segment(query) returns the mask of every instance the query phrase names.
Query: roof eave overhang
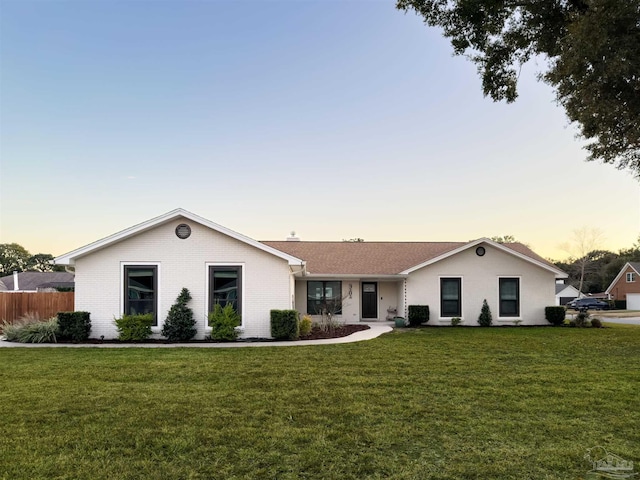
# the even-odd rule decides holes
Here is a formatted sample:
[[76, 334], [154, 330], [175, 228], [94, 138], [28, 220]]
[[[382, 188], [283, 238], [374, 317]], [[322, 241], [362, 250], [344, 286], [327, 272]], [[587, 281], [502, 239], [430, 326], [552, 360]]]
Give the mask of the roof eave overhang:
[[77, 259], [126, 239], [135, 235], [182, 217], [195, 222], [235, 239], [287, 261], [289, 265], [305, 265], [303, 260], [261, 243], [246, 236], [215, 223], [183, 209], [179, 208], [159, 216], [133, 226], [85, 246], [62, 255], [55, 258], [54, 263], [60, 265], [73, 265]]
[[327, 273], [323, 274], [313, 273], [306, 273], [305, 278], [311, 279], [318, 278], [327, 279], [364, 280], [402, 280], [408, 277], [408, 275], [402, 274], [345, 274]]

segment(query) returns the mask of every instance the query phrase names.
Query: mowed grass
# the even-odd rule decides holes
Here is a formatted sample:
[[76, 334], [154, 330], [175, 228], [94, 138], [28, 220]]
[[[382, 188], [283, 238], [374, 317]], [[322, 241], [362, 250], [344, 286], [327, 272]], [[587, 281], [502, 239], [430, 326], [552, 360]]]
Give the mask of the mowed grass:
[[394, 333], [363, 343], [309, 347], [217, 349], [0, 349], [0, 478], [15, 479], [61, 478], [76, 479], [385, 479], [583, 479], [592, 466], [583, 458], [587, 448], [599, 445], [640, 465], [640, 327], [614, 326], [606, 329], [538, 328], [432, 328]]

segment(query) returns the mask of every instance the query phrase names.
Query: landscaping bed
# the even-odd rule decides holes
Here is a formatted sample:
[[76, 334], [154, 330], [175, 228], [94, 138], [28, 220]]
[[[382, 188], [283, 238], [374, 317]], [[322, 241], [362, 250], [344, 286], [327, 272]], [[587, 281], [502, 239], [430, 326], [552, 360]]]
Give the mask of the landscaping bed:
[[[328, 330], [323, 330], [316, 326], [314, 326], [310, 334], [304, 336], [300, 336], [299, 340], [307, 340], [328, 339], [345, 337], [359, 331], [369, 330], [369, 325], [349, 324], [338, 326]], [[56, 343], [63, 344], [129, 344], [133, 343], [138, 344], [175, 344], [186, 343], [184, 344], [221, 343], [208, 339], [194, 339], [183, 342], [172, 342], [166, 339], [147, 339], [139, 341], [123, 341], [116, 339], [101, 339], [91, 338], [82, 342], [75, 342], [68, 340], [57, 341]], [[267, 338], [240, 338], [235, 342], [272, 342], [276, 340]]]

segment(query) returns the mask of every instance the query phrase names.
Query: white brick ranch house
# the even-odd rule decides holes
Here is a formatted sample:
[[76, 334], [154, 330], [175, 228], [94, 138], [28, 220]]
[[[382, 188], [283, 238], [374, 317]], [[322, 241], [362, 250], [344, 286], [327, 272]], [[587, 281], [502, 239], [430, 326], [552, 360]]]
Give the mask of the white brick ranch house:
[[75, 266], [75, 309], [91, 312], [92, 337], [116, 338], [118, 334], [113, 320], [125, 313], [153, 312], [157, 320], [153, 330], [158, 336], [169, 309], [183, 287], [189, 288], [193, 298], [190, 304], [196, 318], [199, 339], [208, 335], [207, 317], [214, 304], [232, 303], [242, 316], [241, 332], [243, 337], [270, 337], [270, 309], [296, 309], [302, 313], [315, 313], [318, 304], [330, 298], [342, 298], [342, 306], [337, 316], [346, 322], [381, 321], [393, 314], [406, 317], [408, 305], [429, 305], [431, 314], [429, 325], [450, 324], [451, 317], [461, 317], [463, 325], [475, 325], [483, 300], [487, 299], [496, 325], [520, 322], [524, 325], [545, 324], [544, 307], [555, 304], [555, 280], [567, 275], [520, 243], [499, 244], [487, 239], [464, 242], [350, 242], [256, 241], [182, 209], [177, 209], [55, 258], [55, 264]]

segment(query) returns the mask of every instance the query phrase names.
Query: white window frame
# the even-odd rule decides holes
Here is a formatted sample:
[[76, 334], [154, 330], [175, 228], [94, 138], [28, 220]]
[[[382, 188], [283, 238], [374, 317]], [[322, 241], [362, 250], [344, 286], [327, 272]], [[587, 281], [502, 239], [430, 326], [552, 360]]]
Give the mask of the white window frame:
[[635, 272], [627, 272], [626, 275], [626, 282], [629, 283], [635, 283]]
[[205, 293], [204, 316], [204, 329], [206, 333], [211, 333], [211, 328], [208, 324], [210, 292], [210, 267], [239, 267], [241, 270], [241, 287], [240, 303], [242, 311], [240, 312], [241, 318], [241, 324], [235, 328], [241, 331], [245, 329], [245, 317], [244, 313], [246, 310], [245, 299], [246, 265], [244, 262], [205, 262]]
[[[501, 321], [507, 321], [522, 320], [522, 277], [517, 275], [501, 275], [497, 277], [497, 319]], [[519, 316], [512, 316], [504, 317], [500, 316], [500, 279], [518, 279], [518, 308]]]
[[124, 291], [125, 281], [124, 277], [125, 267], [148, 266], [155, 266], [157, 274], [156, 285], [157, 285], [156, 300], [156, 309], [157, 325], [151, 327], [153, 333], [160, 333], [162, 329], [165, 320], [161, 314], [161, 280], [162, 276], [161, 271], [161, 262], [146, 262], [124, 261], [120, 261], [120, 318], [124, 315], [126, 301]]
[[439, 317], [437, 318], [441, 321], [451, 321], [451, 319], [457, 317], [446, 316], [442, 316], [442, 286], [441, 279], [460, 279], [460, 317], [463, 322], [465, 318], [464, 313], [465, 313], [464, 302], [464, 275], [453, 275], [444, 275], [438, 276], [438, 311]]

